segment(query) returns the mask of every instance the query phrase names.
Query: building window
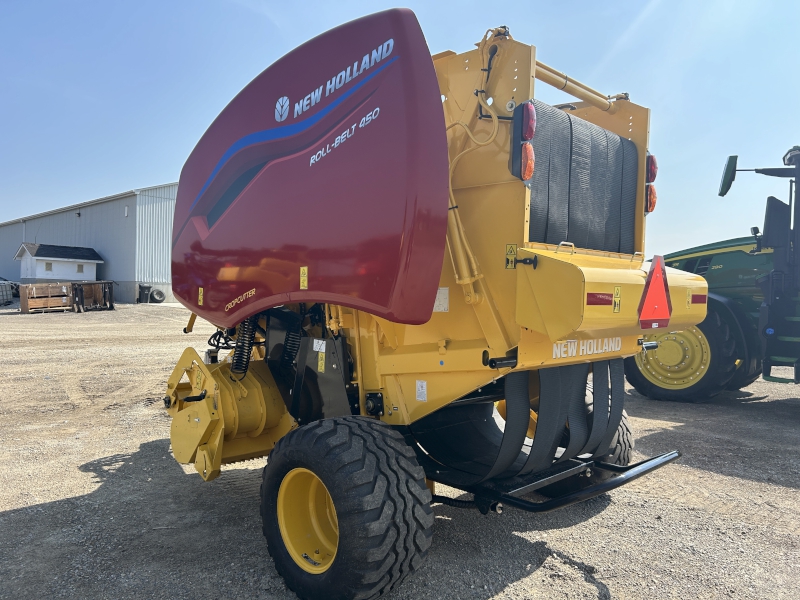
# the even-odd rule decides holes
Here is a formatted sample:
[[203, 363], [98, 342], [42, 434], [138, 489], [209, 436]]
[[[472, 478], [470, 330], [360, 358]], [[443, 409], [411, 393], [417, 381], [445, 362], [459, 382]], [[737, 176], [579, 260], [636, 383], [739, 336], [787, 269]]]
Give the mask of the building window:
[[52, 267], [52, 262], [45, 262], [45, 271], [47, 271], [49, 272], [53, 270]]
[[77, 273], [84, 273], [84, 265], [82, 264], [77, 264]]

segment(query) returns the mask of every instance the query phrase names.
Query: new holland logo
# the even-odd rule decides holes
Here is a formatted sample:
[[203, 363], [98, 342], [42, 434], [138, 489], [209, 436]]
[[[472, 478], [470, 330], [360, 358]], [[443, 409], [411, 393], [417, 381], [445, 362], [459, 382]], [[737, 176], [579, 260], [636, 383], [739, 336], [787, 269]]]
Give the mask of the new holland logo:
[[279, 99], [276, 103], [275, 108], [275, 118], [277, 122], [281, 122], [285, 120], [288, 116], [289, 110], [289, 101], [288, 97], [284, 96]]

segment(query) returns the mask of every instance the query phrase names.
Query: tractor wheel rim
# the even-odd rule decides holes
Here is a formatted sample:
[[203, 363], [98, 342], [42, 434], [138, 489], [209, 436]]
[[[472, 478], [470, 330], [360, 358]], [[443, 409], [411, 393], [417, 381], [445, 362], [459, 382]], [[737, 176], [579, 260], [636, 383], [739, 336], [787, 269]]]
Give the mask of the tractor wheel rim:
[[692, 327], [684, 331], [644, 335], [644, 342], [659, 342], [658, 349], [637, 353], [635, 360], [640, 371], [647, 380], [661, 388], [678, 390], [690, 387], [698, 383], [707, 374], [711, 359], [710, 347], [707, 339], [699, 328]]
[[337, 551], [339, 539], [338, 521], [334, 504], [327, 488], [319, 477], [310, 470], [303, 468], [296, 468], [288, 472], [281, 483], [278, 493], [277, 511], [280, 532], [287, 551], [298, 566], [305, 571], [312, 574], [321, 574], [328, 570], [334, 561]]

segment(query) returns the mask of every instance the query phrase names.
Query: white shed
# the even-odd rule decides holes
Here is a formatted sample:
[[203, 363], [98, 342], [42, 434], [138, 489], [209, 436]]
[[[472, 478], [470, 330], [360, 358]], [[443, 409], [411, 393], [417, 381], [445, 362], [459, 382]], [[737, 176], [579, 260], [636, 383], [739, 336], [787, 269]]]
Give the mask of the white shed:
[[50, 281], [95, 281], [97, 264], [105, 262], [93, 248], [27, 243], [22, 243], [15, 256], [15, 260], [21, 261], [20, 276], [20, 283], [34, 283]]

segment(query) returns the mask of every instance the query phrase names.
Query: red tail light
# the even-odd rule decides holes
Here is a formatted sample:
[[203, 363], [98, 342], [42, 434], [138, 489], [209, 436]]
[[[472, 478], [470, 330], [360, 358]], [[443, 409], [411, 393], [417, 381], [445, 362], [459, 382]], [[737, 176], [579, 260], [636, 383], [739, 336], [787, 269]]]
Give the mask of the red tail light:
[[536, 114], [534, 106], [532, 102], [527, 102], [522, 105], [522, 126], [521, 137], [523, 141], [529, 141], [533, 139], [536, 127]]
[[656, 207], [657, 201], [657, 197], [655, 185], [651, 183], [646, 185], [645, 212], [650, 213], [654, 211]]
[[534, 172], [535, 162], [535, 156], [533, 146], [529, 143], [522, 144], [521, 163], [521, 172], [520, 176], [522, 180], [526, 181], [532, 178]]
[[653, 183], [655, 180], [657, 175], [658, 169], [657, 161], [655, 156], [648, 153], [646, 159], [646, 183]]

